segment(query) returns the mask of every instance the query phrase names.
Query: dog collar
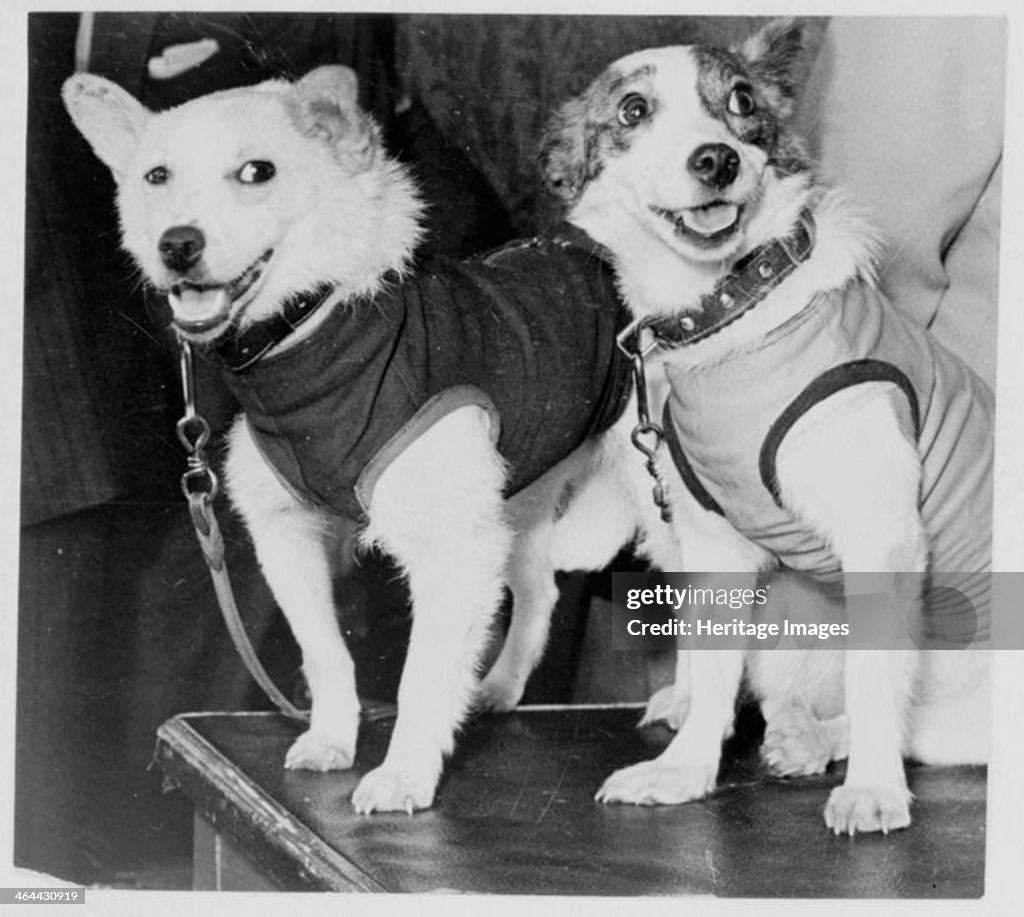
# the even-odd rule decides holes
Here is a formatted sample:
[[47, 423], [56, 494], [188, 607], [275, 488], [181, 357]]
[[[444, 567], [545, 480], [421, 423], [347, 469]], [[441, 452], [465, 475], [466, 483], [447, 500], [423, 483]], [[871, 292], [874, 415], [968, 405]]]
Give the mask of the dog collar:
[[686, 308], [671, 316], [645, 319], [633, 323], [620, 335], [619, 346], [630, 356], [639, 351], [638, 335], [643, 328], [651, 329], [657, 345], [668, 347], [688, 346], [715, 334], [755, 307], [803, 262], [807, 260], [813, 250], [815, 241], [815, 225], [811, 213], [805, 209], [800, 215], [796, 228], [787, 236], [773, 239], [755, 248], [738, 261], [731, 272], [717, 283], [711, 292], [702, 296], [696, 308]]
[[269, 317], [239, 330], [231, 328], [215, 342], [212, 349], [222, 363], [231, 371], [240, 372], [250, 367], [276, 345], [280, 343], [306, 321], [327, 301], [334, 289], [332, 285], [322, 284], [307, 293], [299, 294], [289, 299], [280, 310]]

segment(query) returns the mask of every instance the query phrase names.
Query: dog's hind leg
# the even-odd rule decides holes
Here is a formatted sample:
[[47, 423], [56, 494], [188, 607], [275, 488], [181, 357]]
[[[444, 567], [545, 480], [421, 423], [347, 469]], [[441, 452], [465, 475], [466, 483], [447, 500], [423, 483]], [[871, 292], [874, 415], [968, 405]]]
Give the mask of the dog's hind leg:
[[508, 565], [507, 579], [512, 598], [511, 618], [499, 655], [482, 681], [474, 703], [479, 709], [507, 711], [515, 707], [521, 698], [527, 681], [543, 654], [558, 593], [551, 553], [560, 496], [573, 480], [579, 462], [575, 454], [515, 496], [508, 504], [508, 518], [515, 535]]
[[936, 650], [922, 651], [913, 707], [911, 709], [905, 755], [923, 763], [932, 765], [987, 764], [989, 753], [989, 730], [991, 714], [990, 657], [988, 649]]
[[598, 570], [604, 568], [635, 535], [638, 523], [635, 507], [617, 474], [617, 466], [605, 452], [610, 443], [602, 439], [591, 440], [509, 502], [509, 517], [516, 535], [509, 565], [508, 583], [513, 596], [512, 617], [500, 654], [482, 684], [478, 702], [481, 707], [509, 711], [520, 699], [529, 676], [542, 657], [558, 593], [555, 578], [556, 570]]
[[350, 768], [353, 762], [359, 721], [354, 665], [337, 625], [332, 589], [332, 570], [327, 548], [330, 542], [329, 521], [307, 504], [301, 502], [286, 489], [260, 455], [243, 418], [232, 429], [226, 479], [233, 502], [248, 526], [264, 576], [287, 620], [302, 653], [303, 669], [312, 698], [310, 727], [293, 745], [286, 756], [286, 767], [325, 770]]
[[[750, 688], [759, 701], [765, 721], [765, 732], [760, 755], [773, 773], [783, 776], [811, 775], [823, 772], [831, 761], [844, 759], [848, 753], [848, 721], [845, 716], [843, 683], [844, 655], [843, 650], [775, 648], [751, 653], [748, 658], [747, 677]], [[842, 606], [811, 580], [791, 573], [780, 573], [772, 578], [767, 617], [775, 622], [820, 620], [822, 602], [840, 614]]]
[[398, 715], [386, 757], [380, 766], [363, 776], [352, 797], [357, 812], [406, 811], [428, 807], [432, 803], [445, 755], [451, 751], [455, 732], [467, 712], [477, 687], [477, 668], [503, 593], [505, 568], [512, 536], [504, 517], [504, 466], [492, 443], [487, 414], [478, 407], [463, 407], [445, 416], [395, 458], [380, 477], [372, 497], [366, 538], [393, 554], [407, 574], [412, 600], [412, 631], [398, 695]]
[[[849, 721], [843, 713], [827, 719], [819, 719], [806, 705], [794, 703], [787, 706], [773, 705], [769, 707], [761, 705], [766, 724], [761, 756], [772, 772], [780, 776], [805, 776], [823, 773], [830, 762], [846, 758], [848, 753]], [[771, 651], [781, 655], [791, 651], [777, 650]]]

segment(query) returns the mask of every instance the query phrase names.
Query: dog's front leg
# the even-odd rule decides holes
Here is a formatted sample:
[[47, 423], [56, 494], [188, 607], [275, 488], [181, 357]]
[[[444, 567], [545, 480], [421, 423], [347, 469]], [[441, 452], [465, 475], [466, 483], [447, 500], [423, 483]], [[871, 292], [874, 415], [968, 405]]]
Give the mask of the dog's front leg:
[[[667, 572], [748, 574], [771, 566], [771, 558], [766, 552], [740, 534], [725, 518], [698, 505], [670, 460], [662, 459], [661, 472], [672, 500], [672, 523], [664, 523], [650, 496], [650, 477], [634, 455], [632, 465], [633, 499], [644, 515], [641, 531], [640, 551], [648, 557], [655, 567]], [[651, 696], [639, 725], [663, 722], [675, 731], [680, 729], [688, 714], [691, 685], [689, 667], [690, 651], [677, 651], [674, 683], [661, 688]]]
[[896, 650], [880, 651], [852, 650], [846, 653], [845, 679], [849, 729], [849, 752], [846, 778], [843, 785], [833, 790], [826, 805], [824, 816], [826, 823], [836, 834], [895, 830], [909, 825], [911, 795], [907, 787], [900, 750], [904, 741], [905, 721], [915, 670], [916, 653]]
[[301, 650], [304, 672], [312, 699], [310, 728], [290, 747], [285, 760], [286, 767], [319, 770], [347, 769], [353, 765], [359, 720], [354, 664], [338, 628], [332, 590], [332, 567], [327, 553], [330, 521], [308, 504], [302, 503], [287, 491], [261, 456], [242, 418], [231, 431], [227, 471], [228, 487], [233, 503], [247, 524], [261, 568]]
[[[907, 581], [919, 589], [928, 561], [927, 540], [918, 506], [921, 479], [920, 461], [915, 446], [900, 429], [895, 406], [903, 396], [879, 387], [870, 395], [859, 389], [846, 390], [813, 409], [792, 431], [778, 453], [778, 477], [783, 501], [812, 523], [830, 543], [842, 562], [850, 613], [858, 613], [849, 596], [870, 595], [872, 603], [882, 602], [878, 622], [892, 625], [891, 633], [905, 632], [907, 611], [915, 597], [901, 594]], [[910, 800], [901, 756], [918, 656], [914, 651], [881, 648], [876, 650], [848, 650], [845, 659], [844, 690], [849, 729], [849, 754], [845, 783], [832, 792], [824, 812], [827, 826], [837, 834], [894, 830], [910, 824]]]
[[[735, 706], [743, 672], [745, 649], [698, 649], [679, 651], [675, 685], [651, 699], [643, 723], [657, 719], [660, 708], [677, 709], [688, 701], [688, 708], [677, 735], [657, 758], [612, 773], [597, 794], [598, 801], [643, 804], [677, 804], [704, 796], [714, 788], [720, 764], [722, 741], [732, 732]], [[729, 574], [729, 586], [736, 587], [736, 575], [748, 575], [750, 587], [756, 585], [757, 571], [768, 563], [765, 553], [738, 533], [726, 520], [699, 507], [674, 475], [669, 479], [673, 502], [674, 544], [679, 546], [678, 562], [683, 570], [708, 574]]]
[[412, 601], [412, 631], [398, 695], [398, 715], [388, 751], [381, 765], [363, 777], [352, 796], [357, 812], [411, 811], [431, 806], [445, 755], [452, 749], [454, 732], [465, 715], [477, 686], [477, 667], [500, 601], [511, 534], [503, 518], [504, 467], [491, 441], [488, 418], [482, 409], [467, 406], [447, 415], [407, 448], [388, 467], [375, 487], [369, 511], [370, 524], [365, 537], [393, 554], [407, 572]]
[[722, 742], [732, 729], [735, 701], [742, 678], [744, 651], [736, 650], [696, 651], [689, 654], [689, 673], [691, 689], [689, 709], [681, 729], [658, 758], [621, 769], [608, 778], [595, 796], [598, 801], [644, 805], [677, 804], [702, 797], [714, 788], [720, 763]]

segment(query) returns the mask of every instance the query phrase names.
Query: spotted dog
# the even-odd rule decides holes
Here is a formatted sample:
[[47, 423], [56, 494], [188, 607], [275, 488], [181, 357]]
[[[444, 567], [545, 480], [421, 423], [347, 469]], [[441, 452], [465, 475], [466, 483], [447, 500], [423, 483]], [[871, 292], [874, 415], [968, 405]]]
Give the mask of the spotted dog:
[[[928, 596], [900, 594], [906, 580], [920, 591], [926, 573], [969, 574], [962, 588], [982, 621], [987, 613], [991, 523], [993, 394], [969, 369], [886, 302], [874, 279], [880, 248], [874, 232], [838, 190], [822, 186], [792, 122], [806, 67], [806, 35], [799, 21], [774, 21], [734, 49], [682, 45], [644, 50], [618, 60], [554, 116], [542, 155], [547, 182], [566, 203], [569, 219], [612, 253], [622, 295], [635, 318], [633, 351], [646, 352], [647, 376], [665, 403], [660, 470], [669, 487], [678, 557], [671, 569], [743, 574], [753, 587], [781, 565], [811, 582], [844, 583], [855, 595], [868, 575], [892, 622]], [[824, 821], [835, 833], [883, 832], [910, 824], [910, 798], [902, 755], [933, 763], [980, 762], [987, 755], [988, 677], [984, 651], [884, 650], [840, 652], [682, 652], [675, 685], [651, 698], [646, 719], [667, 719], [680, 730], [663, 754], [612, 774], [597, 794], [602, 801], [661, 805], [701, 798], [713, 788], [744, 670], [767, 715], [765, 757], [780, 773], [815, 773], [837, 758], [848, 757], [845, 781], [828, 797]], [[528, 661], [537, 649], [520, 645], [513, 656]], [[522, 633], [544, 634], [542, 625], [523, 625]]]

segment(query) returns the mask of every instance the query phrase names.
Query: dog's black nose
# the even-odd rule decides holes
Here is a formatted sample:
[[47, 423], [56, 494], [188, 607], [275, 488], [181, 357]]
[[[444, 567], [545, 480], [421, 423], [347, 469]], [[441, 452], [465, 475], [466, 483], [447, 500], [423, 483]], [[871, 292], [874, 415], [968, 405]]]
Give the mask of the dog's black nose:
[[193, 226], [182, 225], [169, 228], [163, 233], [158, 244], [158, 248], [162, 262], [169, 269], [183, 274], [197, 263], [202, 256], [205, 246], [205, 238], [201, 230]]
[[732, 184], [738, 174], [740, 162], [737, 152], [730, 146], [720, 143], [702, 145], [693, 151], [687, 163], [688, 170], [702, 183], [716, 189], [722, 189]]

